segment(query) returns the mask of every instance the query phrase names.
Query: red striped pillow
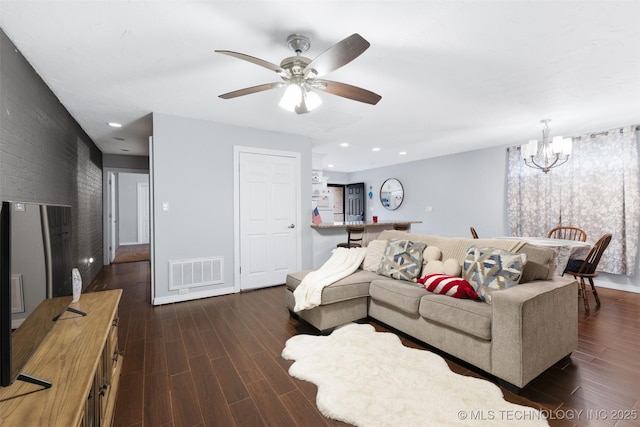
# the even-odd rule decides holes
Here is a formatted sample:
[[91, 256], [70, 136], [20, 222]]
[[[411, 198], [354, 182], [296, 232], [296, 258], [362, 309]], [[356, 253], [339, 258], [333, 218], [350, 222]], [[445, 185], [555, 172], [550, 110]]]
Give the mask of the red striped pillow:
[[461, 278], [461, 277], [435, 273], [437, 274], [429, 274], [417, 280], [417, 282], [423, 284], [423, 285], [427, 291], [456, 298], [469, 299], [475, 299], [479, 300], [479, 297], [468, 281]]

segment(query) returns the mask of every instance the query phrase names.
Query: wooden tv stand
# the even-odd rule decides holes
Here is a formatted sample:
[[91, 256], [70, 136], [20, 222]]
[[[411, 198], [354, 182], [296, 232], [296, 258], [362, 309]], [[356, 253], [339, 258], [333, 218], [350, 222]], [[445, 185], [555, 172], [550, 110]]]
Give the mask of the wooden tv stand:
[[122, 362], [118, 347], [118, 305], [123, 290], [110, 290], [101, 292], [83, 294], [78, 302], [69, 306], [88, 314], [83, 316], [70, 312], [65, 312], [56, 323], [24, 367], [23, 373], [51, 382], [53, 387], [46, 389], [26, 382], [16, 381], [11, 385], [0, 389], [0, 426], [110, 426], [112, 422]]

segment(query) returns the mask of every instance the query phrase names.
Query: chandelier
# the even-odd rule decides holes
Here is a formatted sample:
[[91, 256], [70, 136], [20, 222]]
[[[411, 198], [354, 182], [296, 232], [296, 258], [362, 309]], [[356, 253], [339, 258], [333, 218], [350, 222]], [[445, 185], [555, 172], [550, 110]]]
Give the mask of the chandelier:
[[572, 138], [564, 138], [561, 136], [555, 136], [551, 141], [549, 138], [549, 123], [552, 119], [540, 120], [543, 126], [542, 133], [543, 138], [541, 144], [538, 144], [538, 140], [531, 140], [526, 144], [520, 145], [521, 156], [527, 166], [539, 169], [546, 173], [551, 169], [567, 162], [571, 153], [572, 147]]

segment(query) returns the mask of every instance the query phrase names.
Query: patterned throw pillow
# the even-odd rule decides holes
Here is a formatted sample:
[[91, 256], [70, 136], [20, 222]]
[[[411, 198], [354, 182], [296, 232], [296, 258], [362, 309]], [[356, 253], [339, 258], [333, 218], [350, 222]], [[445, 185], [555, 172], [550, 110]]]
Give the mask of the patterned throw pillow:
[[444, 274], [429, 274], [417, 280], [417, 282], [423, 284], [426, 290], [433, 293], [450, 296], [454, 298], [469, 299], [479, 300], [480, 298], [467, 280], [465, 280], [458, 276], [452, 276]]
[[493, 292], [511, 287], [518, 284], [521, 276], [523, 268], [527, 261], [527, 254], [519, 254], [495, 248], [470, 246], [468, 250], [463, 265], [463, 278], [469, 281], [476, 292], [484, 302], [491, 304], [492, 294]]
[[422, 268], [423, 254], [426, 244], [421, 242], [413, 242], [408, 240], [388, 239], [384, 254], [377, 272], [379, 274], [396, 279], [410, 281], [416, 281], [420, 274]]

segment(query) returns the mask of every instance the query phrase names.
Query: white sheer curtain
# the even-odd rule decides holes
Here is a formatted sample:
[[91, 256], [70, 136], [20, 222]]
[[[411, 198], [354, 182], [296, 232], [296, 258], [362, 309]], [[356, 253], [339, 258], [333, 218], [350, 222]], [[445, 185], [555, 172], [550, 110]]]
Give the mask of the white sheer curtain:
[[509, 149], [507, 179], [507, 198], [509, 229], [512, 236], [546, 236], [548, 230], [559, 225], [576, 226], [586, 230], [588, 242], [593, 243], [605, 233], [612, 233], [613, 238], [600, 263], [598, 270], [618, 274], [634, 275], [640, 227], [640, 169], [636, 125], [594, 134], [587, 134], [574, 141], [572, 154], [569, 161], [545, 174], [541, 170], [527, 167], [521, 158], [519, 150], [515, 147]]

